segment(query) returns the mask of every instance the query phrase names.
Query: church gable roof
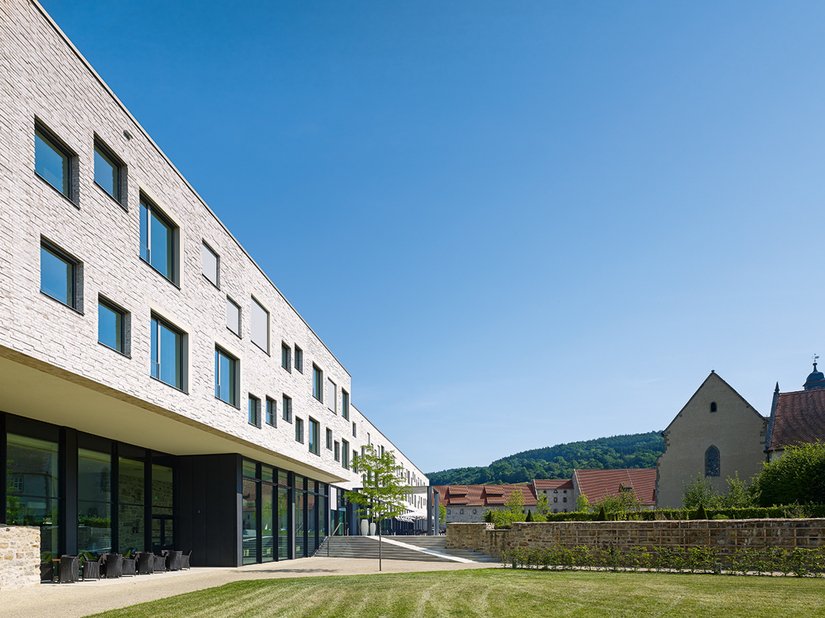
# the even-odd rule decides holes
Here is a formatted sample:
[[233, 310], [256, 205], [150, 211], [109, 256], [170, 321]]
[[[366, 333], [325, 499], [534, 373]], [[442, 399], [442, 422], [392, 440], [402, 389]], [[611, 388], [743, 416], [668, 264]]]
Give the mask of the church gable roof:
[[745, 405], [746, 409], [750, 411], [763, 422], [767, 419], [759, 413], [742, 395], [713, 370], [711, 372], [694, 393], [687, 402], [672, 420], [662, 433], [666, 435], [669, 431], [677, 419], [681, 417], [683, 413], [694, 401], [701, 393], [706, 386], [713, 382], [717, 382], [725, 387], [737, 398]]
[[768, 451], [781, 450], [787, 446], [820, 440], [825, 441], [825, 389], [813, 389], [778, 394], [772, 418], [769, 447]]

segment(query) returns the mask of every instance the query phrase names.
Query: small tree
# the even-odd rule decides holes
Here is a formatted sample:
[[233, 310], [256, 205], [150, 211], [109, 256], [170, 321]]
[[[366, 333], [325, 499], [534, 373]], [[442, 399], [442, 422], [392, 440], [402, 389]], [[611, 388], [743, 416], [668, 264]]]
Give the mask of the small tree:
[[701, 506], [714, 509], [722, 506], [722, 496], [714, 490], [709, 480], [700, 474], [694, 481], [685, 486], [683, 498], [683, 504], [686, 509], [695, 509]]
[[581, 494], [577, 497], [576, 504], [576, 510], [579, 512], [591, 512], [591, 505], [589, 500], [585, 494]]
[[538, 497], [537, 502], [536, 509], [536, 513], [546, 518], [550, 510], [548, 498], [545, 493]]
[[440, 535], [440, 526], [446, 525], [447, 510], [444, 504], [439, 503], [439, 528], [438, 532]]
[[724, 506], [728, 508], [744, 508], [754, 506], [754, 499], [750, 488], [747, 482], [739, 478], [738, 473], [733, 477], [728, 477], [726, 480], [728, 487], [727, 493], [723, 500]]
[[362, 515], [376, 523], [379, 534], [379, 571], [382, 571], [382, 544], [381, 525], [383, 521], [399, 516], [407, 510], [404, 503], [408, 488], [401, 484], [397, 465], [391, 451], [385, 451], [383, 455], [379, 454], [371, 445], [367, 445], [358, 462], [364, 486], [358, 490], [346, 492], [347, 499], [354, 504], [358, 505]]

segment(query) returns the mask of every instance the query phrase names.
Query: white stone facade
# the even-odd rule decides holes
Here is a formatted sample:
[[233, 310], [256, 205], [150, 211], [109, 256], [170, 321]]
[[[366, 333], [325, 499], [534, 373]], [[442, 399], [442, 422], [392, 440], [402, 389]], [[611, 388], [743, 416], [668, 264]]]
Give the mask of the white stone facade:
[[[353, 396], [350, 374], [265, 275], [36, 2], [8, 0], [0, 3], [0, 276], [0, 368], [7, 377], [0, 385], [2, 410], [177, 454], [232, 451], [342, 486], [358, 486], [359, 476], [336, 460], [324, 441], [327, 427], [359, 453], [368, 436], [394, 452], [420, 485], [428, 485], [427, 477], [352, 405], [349, 421], [341, 411], [342, 388]], [[148, 196], [179, 228], [179, 286], [173, 284], [139, 258], [139, 195]], [[182, 392], [150, 377], [150, 318], [155, 313], [186, 333], [186, 389]], [[44, 237], [82, 262], [81, 303], [78, 312], [40, 293], [40, 245]], [[70, 201], [34, 173], [35, 118], [45, 125], [76, 154], [76, 201]], [[112, 300], [130, 313], [129, 357], [98, 344], [98, 296]], [[126, 165], [126, 198], [122, 207], [94, 183], [94, 142], [97, 135]], [[230, 406], [214, 397], [214, 347], [219, 346], [240, 360], [239, 407]], [[269, 355], [251, 342], [250, 309], [253, 296], [270, 312]], [[337, 414], [312, 396], [312, 364], [336, 383]], [[202, 275], [201, 246], [204, 241], [220, 256], [220, 289]], [[281, 342], [303, 349], [303, 373], [281, 367]], [[304, 443], [296, 442], [293, 425], [282, 418], [282, 395], [292, 397], [293, 417], [304, 419]], [[241, 306], [241, 337], [235, 336], [226, 326], [226, 296]], [[261, 398], [261, 428], [247, 423], [247, 395]], [[321, 423], [319, 456], [308, 451], [309, 416]], [[268, 426], [264, 421], [267, 396], [277, 401], [277, 427]], [[13, 384], [32, 385], [28, 392], [11, 394]], [[66, 389], [63, 401], [49, 400], [49, 391], [57, 398]], [[41, 380], [50, 380], [48, 388], [38, 389]], [[352, 421], [357, 425], [357, 437], [352, 436]]]

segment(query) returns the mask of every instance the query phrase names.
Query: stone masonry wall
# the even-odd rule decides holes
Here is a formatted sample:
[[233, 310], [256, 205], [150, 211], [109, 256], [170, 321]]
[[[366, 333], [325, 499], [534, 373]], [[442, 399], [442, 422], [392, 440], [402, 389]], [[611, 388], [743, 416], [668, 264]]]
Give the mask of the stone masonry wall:
[[40, 580], [39, 570], [40, 558], [40, 529], [35, 527], [9, 526], [1, 526], [0, 531], [0, 591], [11, 589], [37, 585]]
[[625, 521], [579, 522], [517, 523], [510, 530], [494, 530], [492, 524], [448, 524], [447, 529], [447, 548], [479, 550], [498, 558], [508, 549], [519, 547], [549, 547], [558, 545], [569, 548], [578, 546], [669, 547], [716, 546], [727, 552], [742, 547], [814, 548], [825, 546], [825, 518], [812, 519], [687, 520], [679, 521]]

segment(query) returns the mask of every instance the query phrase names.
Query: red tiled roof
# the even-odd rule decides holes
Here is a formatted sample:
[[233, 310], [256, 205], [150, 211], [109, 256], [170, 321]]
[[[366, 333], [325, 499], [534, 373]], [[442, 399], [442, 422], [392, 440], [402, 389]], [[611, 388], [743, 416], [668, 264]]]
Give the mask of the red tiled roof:
[[825, 389], [816, 389], [812, 390], [782, 393], [778, 395], [771, 422], [769, 450], [781, 450], [786, 446], [819, 440], [825, 440]]
[[633, 490], [638, 500], [644, 505], [655, 505], [656, 468], [644, 468], [641, 469], [587, 470], [574, 470], [574, 476], [577, 482], [579, 493], [585, 495], [591, 503], [597, 502], [608, 496], [618, 495], [622, 488], [628, 488]]
[[[435, 490], [440, 494], [440, 502], [446, 506], [454, 505], [461, 506], [503, 506], [513, 491], [522, 491], [525, 506], [536, 506], [536, 498], [531, 487], [526, 484], [514, 484], [512, 485], [488, 485], [436, 486]], [[457, 494], [454, 490], [454, 487], [460, 487]]]
[[535, 479], [533, 482], [534, 490], [539, 491], [562, 489], [572, 489], [573, 485], [571, 479]]

